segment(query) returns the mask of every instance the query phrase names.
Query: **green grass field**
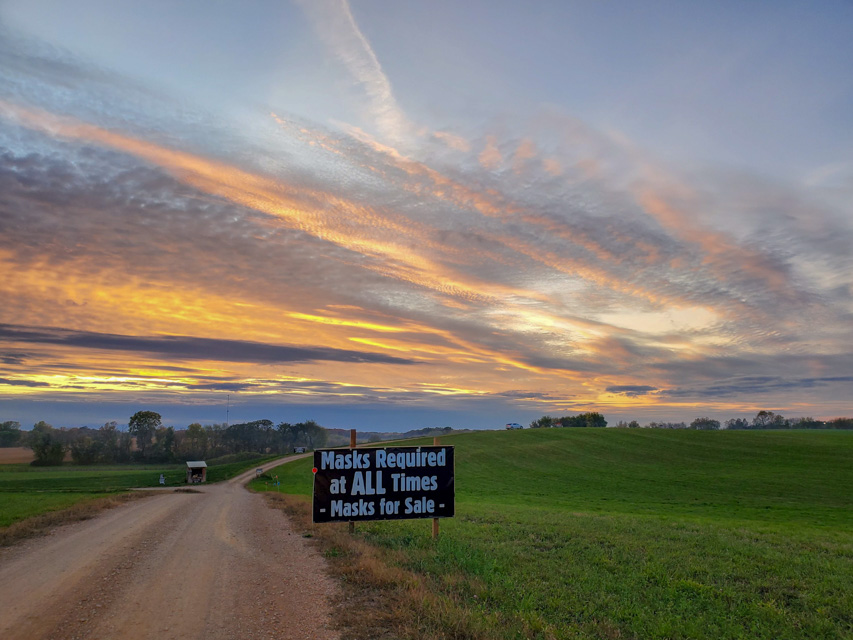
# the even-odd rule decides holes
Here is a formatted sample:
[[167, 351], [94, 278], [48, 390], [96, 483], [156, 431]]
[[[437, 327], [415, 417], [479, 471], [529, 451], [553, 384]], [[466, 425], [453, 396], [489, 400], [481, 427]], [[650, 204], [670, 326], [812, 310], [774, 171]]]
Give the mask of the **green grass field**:
[[[0, 464], [0, 528], [40, 514], [67, 508], [76, 504], [102, 496], [126, 491], [132, 488], [158, 487], [160, 473], [165, 476], [166, 486], [180, 487], [185, 485], [185, 465], [150, 465], [78, 466], [67, 464], [57, 467], [33, 467], [27, 464]], [[207, 473], [208, 482], [222, 481], [279, 456], [267, 456], [251, 460], [243, 460], [210, 466]]]
[[[441, 538], [433, 544], [428, 520], [358, 523], [358, 535], [387, 551], [386, 559], [420, 575], [443, 604], [426, 611], [421, 624], [437, 637], [516, 638], [768, 638], [853, 638], [853, 432], [721, 432], [634, 430], [553, 429], [465, 434], [443, 438], [441, 443], [456, 445], [457, 516], [441, 522]], [[308, 496], [311, 492], [310, 459], [277, 469], [284, 491]]]

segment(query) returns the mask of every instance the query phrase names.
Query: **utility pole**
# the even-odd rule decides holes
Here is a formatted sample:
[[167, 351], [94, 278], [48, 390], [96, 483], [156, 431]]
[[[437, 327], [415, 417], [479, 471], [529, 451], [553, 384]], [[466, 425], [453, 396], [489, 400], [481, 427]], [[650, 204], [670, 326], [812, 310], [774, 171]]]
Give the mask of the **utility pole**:
[[226, 416], [226, 429], [229, 425], [229, 421], [230, 401], [230, 394], [227, 394]]

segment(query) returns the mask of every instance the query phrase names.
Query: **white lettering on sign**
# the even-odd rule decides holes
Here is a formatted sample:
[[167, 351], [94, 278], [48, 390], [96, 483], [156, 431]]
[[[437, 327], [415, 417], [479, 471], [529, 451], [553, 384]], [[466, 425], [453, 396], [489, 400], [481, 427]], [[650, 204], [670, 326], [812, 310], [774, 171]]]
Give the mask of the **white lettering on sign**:
[[434, 513], [435, 509], [435, 502], [424, 497], [419, 499], [407, 498], [405, 501], [405, 507], [404, 514], [417, 514]]
[[330, 493], [335, 495], [340, 494], [346, 493], [346, 485], [347, 477], [342, 477], [340, 478], [331, 480], [330, 485]]
[[381, 495], [387, 493], [382, 482], [382, 471], [375, 471], [375, 484], [374, 479], [373, 472], [369, 471], [362, 472], [357, 470], [353, 477], [352, 490], [351, 495]]
[[401, 473], [399, 474], [391, 474], [394, 491], [425, 491], [434, 490], [438, 488], [437, 476], [408, 476], [405, 474]]
[[376, 466], [379, 468], [397, 468], [402, 470], [407, 468], [428, 466], [431, 467], [441, 467], [446, 466], [446, 452], [443, 448], [440, 452], [430, 451], [393, 452], [380, 449], [376, 449]]
[[380, 501], [380, 514], [385, 515], [394, 515], [399, 512], [400, 502], [399, 500], [387, 500], [383, 497]]
[[369, 454], [362, 454], [356, 451], [344, 453], [333, 451], [323, 451], [321, 458], [321, 469], [364, 469], [370, 467]]
[[331, 517], [341, 516], [344, 517], [369, 516], [373, 516], [375, 512], [374, 502], [361, 499], [357, 502], [353, 503], [345, 502], [342, 500], [331, 500]]

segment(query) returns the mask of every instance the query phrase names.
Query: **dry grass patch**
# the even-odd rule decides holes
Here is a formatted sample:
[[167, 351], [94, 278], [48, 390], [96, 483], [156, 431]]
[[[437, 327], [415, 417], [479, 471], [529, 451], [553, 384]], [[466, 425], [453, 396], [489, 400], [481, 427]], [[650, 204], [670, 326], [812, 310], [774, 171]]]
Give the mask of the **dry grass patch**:
[[25, 447], [12, 447], [8, 448], [0, 448], [0, 465], [5, 464], [12, 464], [29, 463], [34, 460], [34, 455], [32, 449]]
[[134, 500], [150, 496], [153, 492], [137, 491], [98, 498], [79, 503], [67, 508], [42, 514], [16, 522], [6, 527], [0, 529], [0, 547], [8, 546], [24, 539], [45, 534], [50, 528], [79, 521], [90, 519], [102, 511], [121, 505]]
[[282, 494], [264, 493], [270, 504], [286, 513], [302, 535], [312, 540], [327, 560], [331, 572], [341, 583], [342, 593], [335, 605], [336, 622], [344, 640], [486, 640], [490, 637], [465, 608], [433, 586], [426, 583], [426, 578], [395, 565], [402, 560], [400, 552], [378, 548], [362, 540], [357, 532], [351, 536], [345, 523], [314, 525], [311, 520], [310, 502], [303, 497]]

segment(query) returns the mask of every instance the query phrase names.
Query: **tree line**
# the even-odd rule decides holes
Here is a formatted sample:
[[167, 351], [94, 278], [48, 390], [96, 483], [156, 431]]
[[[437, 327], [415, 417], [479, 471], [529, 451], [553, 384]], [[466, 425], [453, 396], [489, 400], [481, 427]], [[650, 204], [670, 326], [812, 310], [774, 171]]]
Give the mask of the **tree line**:
[[574, 416], [567, 416], [556, 418], [546, 415], [538, 419], [531, 422], [529, 426], [531, 429], [538, 428], [578, 428], [583, 427], [602, 428], [607, 426], [607, 422], [603, 415], [597, 412], [580, 413]]
[[[636, 420], [627, 421], [621, 420], [614, 425], [618, 428], [690, 429], [699, 430], [717, 430], [726, 429], [735, 430], [758, 429], [853, 429], [853, 419], [844, 417], [823, 421], [808, 417], [790, 419], [768, 410], [760, 410], [751, 421], [743, 418], [729, 419], [722, 423], [718, 420], [707, 417], [700, 417], [693, 420], [689, 425], [684, 422], [652, 422], [642, 425]], [[607, 422], [603, 416], [596, 412], [591, 412], [557, 418], [546, 415], [531, 422], [529, 428], [582, 427], [607, 427]]]
[[172, 463], [190, 460], [201, 460], [245, 452], [264, 454], [282, 454], [291, 452], [298, 447], [309, 449], [321, 448], [326, 445], [328, 433], [325, 429], [312, 420], [293, 424], [283, 422], [276, 425], [267, 419], [229, 425], [217, 424], [203, 426], [199, 423], [190, 424], [185, 430], [163, 426], [161, 414], [151, 411], [138, 411], [131, 417], [126, 431], [120, 430], [116, 421], [109, 422], [98, 428], [56, 428], [43, 421], [36, 423], [30, 432], [22, 431], [17, 421], [0, 422], [0, 447], [24, 446], [32, 449], [35, 459], [32, 464], [38, 466], [60, 465], [68, 452], [75, 464], [120, 463]]
[[[751, 421], [744, 418], [734, 418], [726, 420], [722, 423], [718, 420], [707, 417], [700, 417], [693, 420], [689, 425], [684, 422], [650, 422], [643, 428], [711, 430], [752, 430], [775, 429], [853, 429], [853, 418], [837, 418], [825, 421], [817, 420], [811, 417], [788, 418], [769, 410], [760, 410]], [[641, 426], [636, 420], [629, 422], [621, 421], [615, 425], [618, 427], [637, 428]]]

